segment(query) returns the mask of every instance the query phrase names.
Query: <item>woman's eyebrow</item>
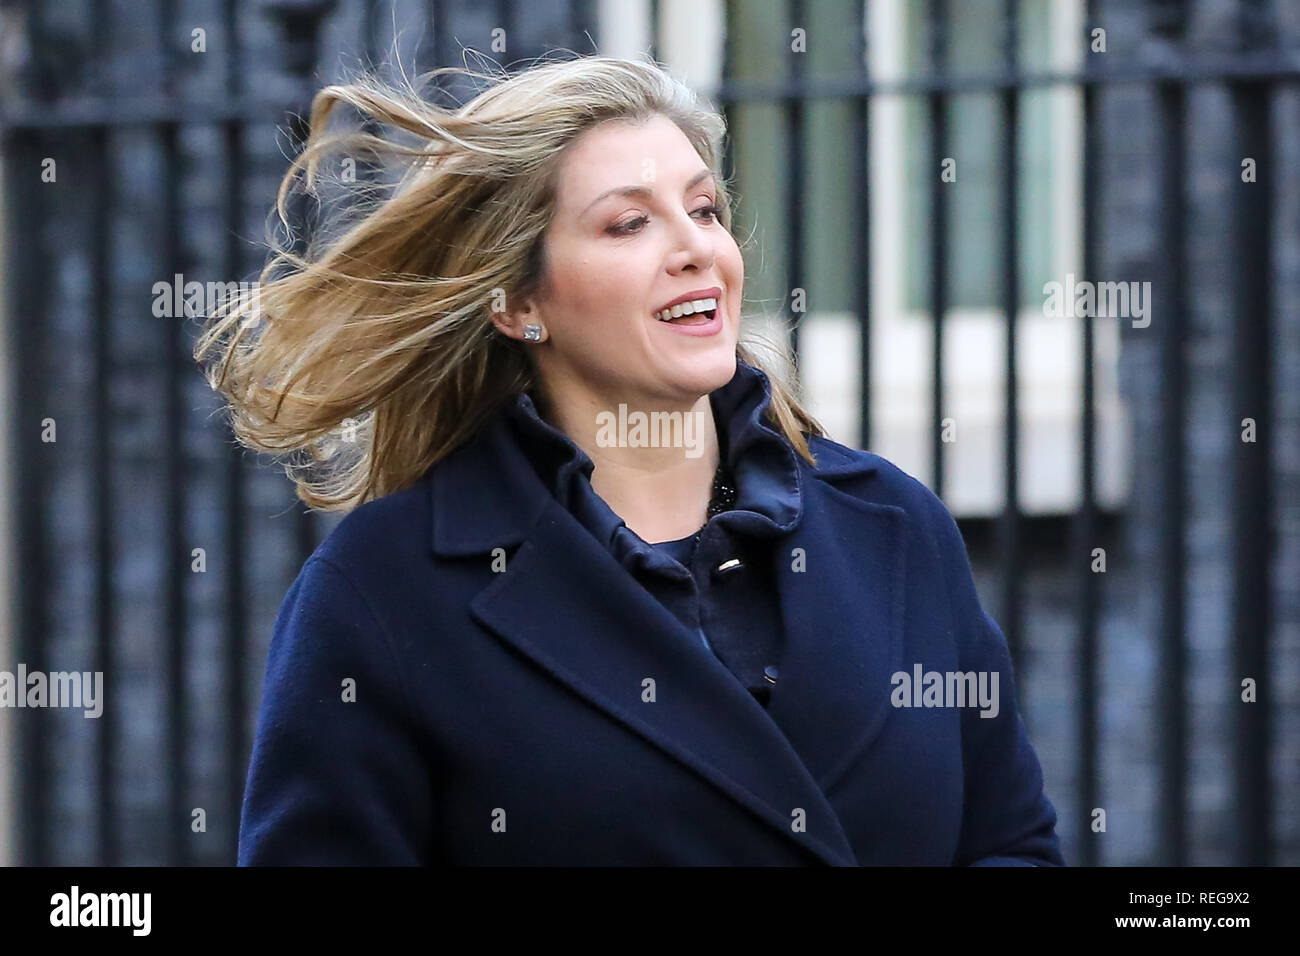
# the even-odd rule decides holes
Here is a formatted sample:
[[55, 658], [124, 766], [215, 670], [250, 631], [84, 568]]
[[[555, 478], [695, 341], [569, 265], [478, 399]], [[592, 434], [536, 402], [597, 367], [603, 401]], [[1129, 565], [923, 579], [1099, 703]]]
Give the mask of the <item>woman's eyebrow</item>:
[[[599, 202], [610, 195], [641, 195], [648, 197], [652, 195], [652, 191], [649, 187], [642, 185], [633, 185], [613, 188], [605, 191], [595, 198], [583, 211], [583, 215]], [[697, 173], [684, 187], [684, 191], [688, 190], [705, 179], [712, 177], [712, 171], [707, 168]]]

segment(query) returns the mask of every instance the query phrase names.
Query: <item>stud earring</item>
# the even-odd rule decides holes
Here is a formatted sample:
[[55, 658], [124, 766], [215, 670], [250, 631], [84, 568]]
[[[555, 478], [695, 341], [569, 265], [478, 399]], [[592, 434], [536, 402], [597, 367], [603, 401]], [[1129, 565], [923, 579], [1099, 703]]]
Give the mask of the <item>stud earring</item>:
[[537, 342], [541, 341], [542, 326], [537, 324], [526, 324], [524, 331], [524, 339], [527, 341]]

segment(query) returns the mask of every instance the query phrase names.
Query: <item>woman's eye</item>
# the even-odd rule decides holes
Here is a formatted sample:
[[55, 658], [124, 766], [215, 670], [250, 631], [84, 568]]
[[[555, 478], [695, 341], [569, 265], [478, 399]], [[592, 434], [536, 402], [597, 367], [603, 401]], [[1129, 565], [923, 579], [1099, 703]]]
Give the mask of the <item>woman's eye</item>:
[[[614, 235], [627, 235], [639, 230], [635, 228], [638, 224], [646, 222], [648, 217], [640, 216], [619, 224], [609, 227], [608, 232]], [[716, 220], [720, 214], [720, 208], [714, 203], [695, 210], [693, 214], [706, 213], [711, 219]]]
[[612, 234], [619, 235], [629, 234], [634, 231], [632, 227], [638, 223], [646, 221], [646, 217], [641, 216], [610, 227], [608, 231]]

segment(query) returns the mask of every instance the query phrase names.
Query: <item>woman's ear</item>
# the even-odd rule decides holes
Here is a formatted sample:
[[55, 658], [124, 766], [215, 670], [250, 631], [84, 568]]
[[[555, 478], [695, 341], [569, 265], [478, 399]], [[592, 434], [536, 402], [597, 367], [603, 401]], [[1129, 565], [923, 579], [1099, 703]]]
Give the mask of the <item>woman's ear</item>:
[[519, 305], [501, 310], [489, 312], [492, 322], [501, 333], [519, 341], [535, 343], [547, 340], [548, 333], [531, 299], [525, 299]]

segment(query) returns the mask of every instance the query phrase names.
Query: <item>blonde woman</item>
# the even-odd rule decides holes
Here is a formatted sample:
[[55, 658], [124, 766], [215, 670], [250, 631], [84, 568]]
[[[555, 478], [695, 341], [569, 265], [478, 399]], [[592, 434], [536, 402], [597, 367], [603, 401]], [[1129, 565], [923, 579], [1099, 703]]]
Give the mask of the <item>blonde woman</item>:
[[[742, 334], [743, 264], [719, 163], [722, 120], [650, 61], [595, 56], [544, 63], [496, 82], [454, 111], [367, 76], [320, 91], [312, 106], [310, 143], [281, 188], [281, 214], [300, 174], [328, 213], [322, 175], [350, 158], [395, 160], [401, 178], [340, 177], [356, 215], [303, 250], [276, 249], [254, 298], [212, 320], [196, 350], [246, 446], [281, 455], [304, 503], [349, 513], [302, 567], [275, 621], [240, 826], [239, 864], [662, 865], [1062, 864], [1053, 808], [1016, 706], [1006, 641], [976, 596], [962, 537], [940, 500], [885, 459], [832, 442]], [[342, 103], [401, 135], [328, 134], [329, 114]]]

